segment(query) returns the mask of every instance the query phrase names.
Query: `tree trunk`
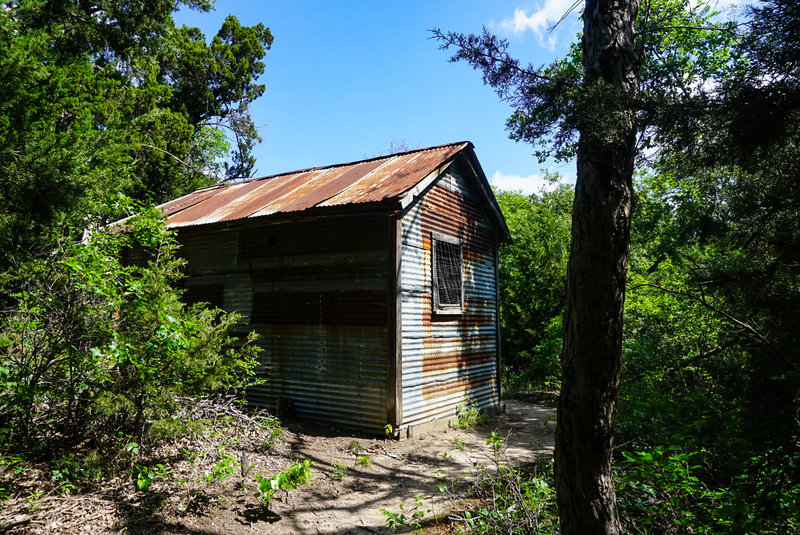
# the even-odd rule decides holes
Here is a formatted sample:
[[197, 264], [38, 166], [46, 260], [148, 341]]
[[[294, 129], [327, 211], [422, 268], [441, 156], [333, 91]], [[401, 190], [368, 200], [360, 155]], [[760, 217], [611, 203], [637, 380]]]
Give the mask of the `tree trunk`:
[[594, 110], [581, 128], [577, 157], [577, 176], [572, 225], [572, 239], [567, 276], [567, 298], [564, 322], [564, 346], [562, 354], [562, 387], [559, 401], [556, 440], [556, 483], [562, 535], [617, 534], [621, 532], [611, 467], [614, 422], [619, 386], [623, 312], [628, 255], [635, 140], [634, 116], [628, 103], [636, 88], [637, 59], [633, 45], [633, 27], [640, 0], [586, 0], [583, 39], [583, 64], [585, 72], [585, 95]]

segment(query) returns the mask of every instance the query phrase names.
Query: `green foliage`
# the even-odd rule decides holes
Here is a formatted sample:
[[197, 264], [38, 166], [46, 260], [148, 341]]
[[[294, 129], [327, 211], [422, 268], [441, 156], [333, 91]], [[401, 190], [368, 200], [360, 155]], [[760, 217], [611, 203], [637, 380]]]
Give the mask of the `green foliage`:
[[135, 463], [130, 472], [132, 476], [135, 489], [141, 492], [148, 490], [152, 483], [157, 480], [169, 477], [169, 473], [162, 464], [158, 463], [151, 467]]
[[555, 514], [555, 490], [552, 484], [552, 462], [539, 457], [535, 463], [525, 468], [511, 467], [505, 456], [505, 441], [495, 432], [486, 440], [491, 449], [491, 465], [477, 465], [476, 481], [462, 500], [463, 512], [449, 515], [470, 533], [490, 534], [526, 533], [543, 535], [552, 533], [556, 530], [557, 520]]
[[99, 448], [87, 451], [81, 460], [81, 466], [82, 476], [90, 482], [96, 482], [108, 476], [111, 471], [110, 464]]
[[24, 463], [24, 458], [18, 455], [4, 455], [0, 452], [0, 503], [6, 502], [10, 499], [14, 486], [14, 479], [28, 470]]
[[483, 424], [486, 422], [488, 418], [485, 412], [480, 410], [475, 400], [470, 400], [459, 405], [456, 412], [456, 420], [452, 424], [455, 429], [471, 429]]
[[554, 388], [560, 375], [559, 359], [562, 345], [561, 319], [564, 303], [566, 260], [568, 256], [573, 192], [569, 186], [561, 185], [553, 191], [527, 196], [517, 193], [498, 191], [496, 195], [511, 233], [513, 242], [502, 246], [499, 252], [499, 267], [503, 362], [505, 366], [504, 375], [511, 390], [540, 388], [546, 381]]
[[51, 480], [57, 482], [62, 494], [67, 494], [76, 487], [76, 481], [82, 474], [81, 466], [76, 459], [69, 455], [66, 455], [53, 461], [51, 473]]
[[367, 455], [359, 455], [356, 457], [355, 464], [358, 466], [364, 467], [366, 468], [372, 465], [372, 459]]
[[[157, 463], [151, 466], [139, 462], [141, 455], [140, 446], [137, 442], [130, 441], [121, 446], [125, 461], [128, 465], [127, 473], [131, 477], [135, 490], [141, 492], [148, 490], [152, 484], [157, 480], [166, 478], [171, 476], [163, 464]], [[121, 436], [123, 441], [131, 437]]]
[[423, 518], [426, 513], [431, 513], [432, 509], [424, 509], [423, 500], [423, 496], [416, 496], [412, 505], [407, 509], [404, 503], [399, 504], [400, 513], [395, 513], [382, 507], [380, 510], [381, 514], [386, 517], [386, 526], [395, 531], [402, 527], [408, 527], [414, 529], [418, 529], [421, 525]]
[[187, 419], [183, 418], [169, 418], [169, 417], [152, 421], [148, 427], [147, 431], [148, 435], [156, 441], [179, 439], [185, 437], [192, 437], [201, 436], [205, 429], [207, 422]]
[[[249, 336], [245, 341], [229, 334], [238, 317], [197, 305], [185, 306], [175, 285], [180, 278], [183, 261], [176, 257], [177, 244], [154, 210], [150, 209], [127, 220], [124, 232], [97, 231], [82, 242], [61, 239], [48, 255], [25, 262], [2, 281], [12, 300], [0, 323], [0, 349], [3, 355], [0, 383], [4, 396], [0, 401], [1, 427], [9, 431], [12, 441], [47, 440], [61, 435], [77, 441], [91, 428], [141, 435], [148, 421], [166, 416], [174, 409], [176, 396], [193, 396], [222, 388], [244, 388], [255, 369], [257, 350]], [[123, 255], [138, 259], [134, 262], [122, 263]]]
[[[622, 375], [615, 441], [637, 451], [623, 453], [620, 493], [632, 533], [791, 533], [797, 531], [800, 378], [800, 186], [800, 4], [791, 0], [766, 0], [746, 10], [747, 21], [723, 22], [708, 3], [677, 0], [643, 2], [635, 25], [639, 83], [634, 92], [616, 95], [583, 79], [582, 49], [575, 44], [566, 56], [545, 67], [525, 66], [509, 55], [509, 43], [488, 33], [467, 36], [434, 32], [445, 48], [455, 47], [454, 61], [464, 61], [483, 73], [484, 81], [516, 109], [506, 123], [512, 138], [536, 145], [538, 157], [573, 158], [578, 132], [594, 138], [612, 129], [620, 111], [636, 112], [640, 177], [636, 184], [624, 328]], [[505, 373], [506, 384], [531, 385], [554, 374], [558, 331], [555, 313], [528, 327], [502, 306], [505, 361], [514, 364]], [[536, 301], [541, 294], [523, 285], [558, 256], [552, 252], [530, 259], [530, 272], [510, 270], [503, 287], [524, 289], [501, 297], [505, 303]], [[501, 197], [504, 213], [511, 214], [520, 209]], [[524, 255], [537, 246], [524, 243]], [[507, 215], [513, 235], [516, 221]]]
[[349, 468], [346, 464], [342, 463], [335, 462], [330, 465], [334, 468], [333, 475], [334, 478], [340, 481], [342, 481], [345, 475]]
[[799, 533], [800, 529], [800, 480], [796, 477], [797, 469], [800, 465], [800, 448], [795, 444], [791, 447], [781, 447], [753, 455], [745, 461], [731, 483], [731, 497], [721, 509], [721, 514], [728, 524], [733, 535]]
[[223, 482], [236, 473], [238, 468], [238, 462], [234, 454], [227, 451], [222, 447], [219, 447], [216, 455], [217, 461], [209, 472], [206, 473], [205, 478], [206, 482], [210, 483], [217, 482]]
[[723, 500], [727, 495], [727, 490], [711, 490], [705, 486], [697, 475], [703, 466], [696, 464], [704, 455], [686, 453], [675, 447], [664, 448], [659, 446], [650, 451], [641, 452], [623, 452], [624, 461], [619, 472], [619, 485], [620, 507], [632, 531], [639, 531], [667, 533], [719, 533], [724, 528], [720, 516]]
[[731, 487], [721, 486], [711, 487], [706, 482], [713, 458], [710, 452], [687, 453], [676, 446], [658, 446], [648, 451], [621, 452], [623, 459], [617, 471], [620, 506], [628, 531], [640, 533], [727, 533], [741, 535], [795, 533], [799, 526], [800, 484], [786, 479], [791, 467], [782, 464], [785, 457], [777, 452], [754, 457], [747, 462], [730, 481]]
[[493, 455], [495, 459], [498, 459], [503, 450], [504, 446], [504, 442], [501, 438], [499, 432], [493, 431], [488, 439], [486, 439], [486, 444], [490, 446]]
[[[638, 223], [634, 224], [626, 315], [626, 336], [617, 430], [620, 441], [638, 443], [643, 452], [625, 454], [621, 496], [631, 522], [648, 531], [666, 530], [668, 526], [681, 526], [682, 532], [785, 533], [796, 527], [797, 479], [797, 375], [792, 363], [798, 362], [796, 348], [792, 348], [794, 317], [783, 307], [798, 300], [792, 273], [770, 278], [770, 263], [786, 261], [770, 251], [783, 240], [740, 240], [740, 235], [751, 233], [734, 217], [742, 187], [728, 187], [725, 182], [677, 181], [671, 173], [641, 178], [637, 201]], [[786, 227], [786, 238], [795, 231]]]
[[255, 479], [258, 483], [258, 492], [256, 495], [262, 500], [262, 504], [265, 510], [269, 510], [269, 504], [270, 500], [275, 499], [280, 500], [275, 495], [280, 489], [294, 489], [310, 481], [313, 475], [311, 468], [311, 461], [307, 459], [301, 462], [294, 463], [274, 476], [259, 476]]
[[[141, 199], [162, 202], [224, 178], [250, 175], [254, 164], [250, 151], [258, 138], [248, 106], [265, 91], [256, 81], [264, 70], [263, 58], [272, 41], [272, 34], [261, 23], [247, 28], [230, 16], [209, 44], [198, 28], [175, 28], [171, 14], [179, 3], [162, 0], [67, 3], [21, 0], [0, 9], [0, 170], [0, 247], [6, 254], [24, 252], [46, 240], [50, 231], [65, 224], [80, 231], [88, 214], [98, 212], [112, 195], [122, 193]], [[189, 0], [181, 3], [208, 11], [214, 2]], [[120, 211], [105, 212], [103, 223], [119, 218]], [[228, 132], [235, 141], [232, 148], [227, 140]]]
[[595, 140], [614, 130], [626, 111], [636, 112], [639, 131], [640, 149], [651, 147], [655, 144], [677, 146], [693, 137], [691, 129], [699, 127], [691, 115], [702, 107], [706, 95], [703, 82], [715, 87], [717, 80], [742, 67], [742, 55], [735, 46], [739, 40], [735, 23], [721, 21], [709, 3], [684, 0], [659, 0], [642, 4], [637, 16], [635, 47], [638, 54], [637, 77], [639, 85], [631, 94], [621, 93], [611, 86], [584, 79], [582, 49], [578, 40], [564, 57], [544, 66], [524, 65], [509, 53], [510, 43], [485, 29], [481, 35], [468, 35], [434, 30], [432, 35], [439, 40], [442, 49], [455, 49], [450, 61], [463, 61], [482, 73], [484, 83], [494, 88], [499, 97], [510, 104], [514, 110], [506, 123], [511, 138], [532, 145], [540, 163], [551, 157], [566, 162], [575, 157], [579, 131]]
[[26, 498], [26, 502], [28, 503], [28, 512], [33, 515], [41, 509], [41, 504], [39, 501], [44, 494], [42, 491], [31, 490]]
[[280, 420], [276, 418], [264, 418], [261, 422], [262, 428], [269, 430], [270, 433], [263, 447], [270, 448], [280, 442], [285, 432], [285, 428], [281, 424]]

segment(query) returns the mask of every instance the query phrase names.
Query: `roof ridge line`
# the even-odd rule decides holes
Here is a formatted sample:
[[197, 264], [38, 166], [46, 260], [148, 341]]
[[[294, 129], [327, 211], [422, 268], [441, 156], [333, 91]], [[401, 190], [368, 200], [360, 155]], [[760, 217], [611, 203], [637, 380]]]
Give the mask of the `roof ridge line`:
[[437, 145], [416, 149], [390, 154], [382, 155], [348, 162], [344, 162], [328, 165], [312, 167], [273, 174], [260, 177], [256, 177], [235, 183], [227, 184], [222, 184], [215, 186], [208, 186], [208, 188], [232, 185], [240, 183], [261, 180], [268, 180], [282, 176], [309, 172], [324, 169], [355, 165], [368, 162], [384, 159], [390, 159], [395, 157], [417, 152], [421, 152], [449, 146], [462, 145], [472, 146], [472, 142], [464, 140], [462, 141], [454, 142]]

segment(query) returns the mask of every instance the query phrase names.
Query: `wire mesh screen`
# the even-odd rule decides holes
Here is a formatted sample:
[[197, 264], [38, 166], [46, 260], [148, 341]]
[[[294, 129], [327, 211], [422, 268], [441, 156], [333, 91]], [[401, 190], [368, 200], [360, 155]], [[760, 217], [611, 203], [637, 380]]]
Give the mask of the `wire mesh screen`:
[[434, 247], [435, 271], [437, 279], [438, 302], [438, 306], [461, 307], [462, 285], [462, 262], [460, 245], [456, 243], [451, 243], [434, 239]]

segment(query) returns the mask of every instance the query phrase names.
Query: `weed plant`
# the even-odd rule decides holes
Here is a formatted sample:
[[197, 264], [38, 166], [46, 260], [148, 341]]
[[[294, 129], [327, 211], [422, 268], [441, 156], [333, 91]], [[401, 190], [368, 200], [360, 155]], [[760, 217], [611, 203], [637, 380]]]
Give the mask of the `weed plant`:
[[486, 463], [473, 462], [473, 482], [466, 490], [460, 486], [464, 478], [453, 481], [440, 480], [437, 486], [440, 492], [450, 493], [460, 505], [462, 512], [449, 515], [461, 528], [468, 532], [489, 535], [504, 535], [512, 533], [537, 534], [553, 534], [557, 526], [552, 461], [540, 455], [532, 465], [516, 468], [511, 466], [505, 454], [505, 442], [496, 431], [486, 441], [490, 449]]
[[259, 475], [256, 479], [258, 486], [258, 493], [255, 495], [260, 497], [265, 510], [269, 511], [269, 504], [271, 500], [282, 500], [275, 495], [280, 490], [294, 489], [310, 481], [313, 475], [311, 468], [311, 461], [307, 459], [306, 460], [292, 464], [284, 470], [273, 476], [267, 476]]
[[403, 503], [399, 504], [399, 512], [396, 513], [386, 509], [380, 509], [381, 514], [386, 518], [386, 526], [395, 531], [401, 528], [410, 528], [416, 532], [421, 526], [426, 513], [432, 513], [432, 508], [426, 509], [424, 507], [423, 496], [419, 495], [415, 497], [413, 504], [409, 506]]
[[346, 473], [349, 469], [349, 467], [343, 463], [334, 462], [331, 466], [334, 468], [333, 477], [339, 481], [343, 480]]
[[487, 422], [488, 418], [487, 414], [479, 409], [476, 400], [472, 400], [467, 403], [461, 403], [457, 409], [456, 420], [453, 425], [456, 429], [471, 429], [484, 424]]

